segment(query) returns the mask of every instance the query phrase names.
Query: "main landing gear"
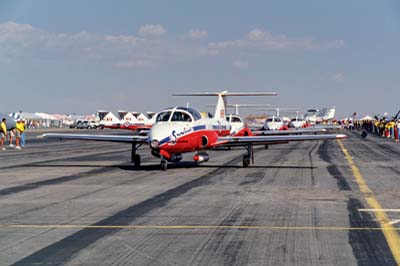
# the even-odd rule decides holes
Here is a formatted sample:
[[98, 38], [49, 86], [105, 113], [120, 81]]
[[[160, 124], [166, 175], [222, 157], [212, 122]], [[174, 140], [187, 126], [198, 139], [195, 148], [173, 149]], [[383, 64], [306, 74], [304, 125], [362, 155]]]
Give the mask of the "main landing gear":
[[243, 156], [243, 167], [246, 168], [252, 163], [254, 164], [254, 152], [253, 145], [249, 144], [245, 146], [246, 150], [247, 150], [247, 154]]
[[131, 163], [134, 163], [135, 167], [140, 167], [141, 163], [141, 158], [139, 154], [136, 154], [137, 149], [143, 144], [138, 144], [134, 143], [132, 144], [131, 159]]
[[168, 168], [168, 163], [166, 159], [162, 158], [160, 165], [160, 169], [163, 171], [166, 171]]

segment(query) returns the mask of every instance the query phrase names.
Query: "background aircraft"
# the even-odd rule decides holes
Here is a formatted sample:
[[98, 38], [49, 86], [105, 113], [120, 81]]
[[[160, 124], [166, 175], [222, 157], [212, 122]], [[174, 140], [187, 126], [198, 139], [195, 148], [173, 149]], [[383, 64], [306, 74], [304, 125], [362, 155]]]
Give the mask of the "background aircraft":
[[280, 117], [280, 112], [283, 111], [295, 111], [295, 109], [285, 108], [275, 108], [273, 109], [267, 109], [267, 111], [276, 111], [275, 115], [270, 116], [266, 118], [264, 125], [262, 130], [272, 131], [281, 130], [288, 130], [289, 128], [290, 119], [288, 118], [284, 119], [283, 117]]
[[[232, 114], [228, 114], [226, 117], [227, 121], [231, 124], [231, 135], [234, 136], [249, 136], [253, 135], [251, 130], [243, 118], [239, 113], [239, 108], [246, 108], [263, 107], [267, 107], [270, 105], [260, 104], [229, 104], [225, 107], [230, 108], [234, 108], [236, 113]], [[216, 107], [213, 105], [211, 105], [211, 107]]]
[[6, 120], [6, 124], [7, 130], [10, 130], [15, 128], [17, 120], [22, 117], [19, 116], [15, 117], [11, 117], [10, 114], [6, 113], [0, 113], [0, 123], [3, 118], [7, 119]]
[[336, 107], [327, 108], [325, 107], [320, 110], [316, 109], [309, 109], [305, 115], [304, 118], [307, 122], [313, 125], [320, 123], [324, 121], [330, 121], [334, 119], [336, 110]]
[[296, 111], [296, 115], [295, 117], [291, 119], [290, 123], [290, 127], [298, 129], [299, 128], [305, 128], [309, 126], [309, 125], [306, 121], [301, 115], [300, 117], [300, 112], [298, 111]]
[[101, 110], [97, 111], [96, 115], [100, 119], [99, 126], [102, 128], [119, 128], [119, 127], [121, 124], [121, 120], [117, 118], [114, 114], [108, 111]]

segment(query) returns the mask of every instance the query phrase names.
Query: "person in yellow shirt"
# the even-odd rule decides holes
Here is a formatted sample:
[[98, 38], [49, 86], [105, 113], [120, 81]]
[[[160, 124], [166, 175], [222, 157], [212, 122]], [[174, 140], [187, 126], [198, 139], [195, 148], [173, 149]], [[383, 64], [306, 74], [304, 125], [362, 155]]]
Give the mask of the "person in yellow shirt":
[[20, 150], [21, 148], [20, 144], [21, 136], [25, 130], [25, 127], [23, 122], [21, 118], [20, 120], [17, 121], [16, 126], [16, 145], [15, 149], [16, 149]]
[[26, 130], [26, 122], [27, 121], [23, 120], [22, 120], [21, 124], [22, 122], [23, 131], [21, 135], [20, 145], [22, 149], [23, 148], [25, 147]]
[[4, 142], [7, 135], [6, 119], [4, 118], [3, 118], [1, 123], [0, 126], [0, 149], [4, 151], [6, 150], [4, 146]]

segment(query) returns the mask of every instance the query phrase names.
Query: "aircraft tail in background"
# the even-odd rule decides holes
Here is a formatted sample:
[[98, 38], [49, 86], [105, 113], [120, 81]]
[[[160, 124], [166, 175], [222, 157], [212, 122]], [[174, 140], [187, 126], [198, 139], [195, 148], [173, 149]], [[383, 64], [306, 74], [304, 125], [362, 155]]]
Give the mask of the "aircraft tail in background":
[[217, 103], [215, 107], [214, 116], [216, 118], [222, 119], [226, 119], [227, 97], [230, 96], [277, 96], [277, 92], [257, 93], [259, 92], [253, 93], [254, 92], [248, 93], [231, 93], [227, 91], [222, 91], [224, 92], [214, 93], [191, 93], [173, 94], [173, 96], [217, 96], [218, 98]]

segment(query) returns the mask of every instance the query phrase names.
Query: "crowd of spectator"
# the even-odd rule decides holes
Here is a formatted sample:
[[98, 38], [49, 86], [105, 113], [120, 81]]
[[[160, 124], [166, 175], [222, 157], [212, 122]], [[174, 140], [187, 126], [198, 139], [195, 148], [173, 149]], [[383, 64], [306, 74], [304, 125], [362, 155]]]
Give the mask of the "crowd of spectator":
[[370, 133], [375, 134], [382, 137], [393, 139], [398, 142], [400, 138], [400, 119], [394, 119], [380, 118], [382, 119], [368, 120], [354, 120], [353, 125], [353, 129], [361, 131], [365, 131], [366, 133]]

